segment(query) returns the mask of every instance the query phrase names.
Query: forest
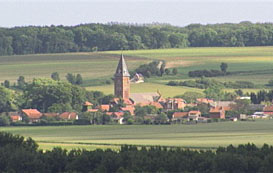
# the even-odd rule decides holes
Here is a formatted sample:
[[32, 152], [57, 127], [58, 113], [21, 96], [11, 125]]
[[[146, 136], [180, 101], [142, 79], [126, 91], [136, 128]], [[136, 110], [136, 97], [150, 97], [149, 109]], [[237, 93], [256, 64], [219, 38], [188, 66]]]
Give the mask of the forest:
[[74, 26], [33, 26], [6, 28], [0, 28], [0, 55], [15, 55], [30, 54], [53, 53], [78, 52], [103, 51], [112, 50], [127, 50], [148, 49], [171, 48], [196, 47], [229, 47], [252, 46], [268, 46], [273, 45], [273, 23], [260, 23], [242, 22], [237, 24], [233, 24], [229, 23], [204, 25], [198, 24], [193, 24], [183, 27], [172, 26], [167, 24], [155, 24], [137, 25], [113, 23], [103, 24], [85, 24]]
[[130, 146], [124, 145], [117, 151], [110, 149], [103, 150], [99, 149], [92, 151], [74, 149], [70, 151], [60, 148], [56, 148], [44, 151], [38, 149], [38, 144], [30, 138], [25, 139], [24, 137], [5, 132], [0, 132], [0, 172], [20, 172], [24, 169], [24, 172], [245, 172], [249, 173], [260, 172], [273, 172], [273, 147], [265, 144], [260, 148], [252, 144], [239, 145], [237, 147], [230, 145], [226, 147], [219, 147], [215, 150], [191, 150], [178, 147], [164, 147], [160, 146], [144, 147]]

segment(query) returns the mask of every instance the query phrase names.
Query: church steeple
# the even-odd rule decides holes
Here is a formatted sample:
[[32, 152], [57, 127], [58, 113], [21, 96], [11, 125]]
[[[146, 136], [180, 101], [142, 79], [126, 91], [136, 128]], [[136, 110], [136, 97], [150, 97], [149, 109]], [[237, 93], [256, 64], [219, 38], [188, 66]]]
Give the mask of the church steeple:
[[115, 86], [114, 90], [115, 96], [121, 98], [125, 100], [127, 100], [129, 99], [130, 91], [130, 75], [122, 53], [117, 67], [116, 72], [114, 76], [114, 80]]
[[116, 70], [115, 77], [122, 76], [130, 77], [130, 75], [126, 64], [122, 53], [120, 57], [119, 63]]

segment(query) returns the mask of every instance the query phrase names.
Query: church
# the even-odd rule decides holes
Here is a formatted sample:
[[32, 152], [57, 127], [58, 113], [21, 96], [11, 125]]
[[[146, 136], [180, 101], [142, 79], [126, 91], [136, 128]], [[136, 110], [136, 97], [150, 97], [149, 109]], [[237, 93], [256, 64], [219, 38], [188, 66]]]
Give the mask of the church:
[[120, 58], [116, 71], [114, 75], [114, 94], [116, 98], [122, 98], [124, 101], [124, 103], [134, 105], [138, 104], [143, 105], [154, 104], [154, 102], [164, 101], [160, 93], [159, 92], [149, 93], [130, 93], [130, 75], [123, 55], [121, 55]]
[[[152, 105], [158, 108], [171, 109], [178, 108], [182, 108], [184, 107], [182, 99], [164, 99], [159, 92], [145, 93], [130, 93], [130, 74], [123, 55], [121, 55], [119, 61], [116, 71], [114, 75], [114, 88], [115, 102], [118, 102], [120, 98], [122, 99], [127, 106], [139, 105], [141, 106]], [[136, 85], [138, 84], [133, 84]]]

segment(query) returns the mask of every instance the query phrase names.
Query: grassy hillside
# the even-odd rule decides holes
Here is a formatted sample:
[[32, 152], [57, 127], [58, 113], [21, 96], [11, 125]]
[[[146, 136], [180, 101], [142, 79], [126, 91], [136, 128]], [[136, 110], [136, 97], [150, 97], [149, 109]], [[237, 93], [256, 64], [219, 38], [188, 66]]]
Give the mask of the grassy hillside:
[[[174, 76], [173, 75], [163, 76], [162, 78], [154, 77], [148, 80], [148, 83], [132, 86], [132, 92], [155, 92], [158, 88], [164, 96], [173, 96], [189, 90], [201, 91], [196, 89], [181, 87], [170, 87], [164, 85], [170, 80], [187, 80], [189, 71], [193, 70], [212, 69], [218, 69], [221, 62], [228, 62], [228, 70], [237, 74], [223, 77], [214, 78], [221, 81], [230, 81], [247, 80], [259, 85], [259, 89], [263, 87], [270, 79], [273, 79], [273, 47], [237, 47], [233, 48], [229, 47], [222, 48], [195, 48], [173, 49], [141, 50], [127, 51], [122, 51], [125, 57], [128, 65], [129, 70], [133, 70], [141, 64], [147, 63], [153, 60], [165, 60], [167, 64], [167, 68], [178, 68], [178, 75]], [[46, 54], [14, 56], [0, 56], [0, 81], [9, 80], [15, 82], [20, 75], [24, 75], [27, 80], [31, 80], [36, 77], [50, 77], [52, 72], [58, 72], [64, 81], [66, 73], [80, 73], [86, 81], [85, 87], [93, 83], [99, 83], [99, 79], [106, 80], [110, 80], [116, 68], [121, 51], [109, 51], [107, 52], [85, 53]], [[88, 87], [91, 90], [100, 90], [111, 94], [113, 90], [113, 85], [104, 85], [106, 86]]]
[[[59, 72], [62, 79], [65, 79], [65, 75], [68, 73], [80, 73], [86, 79], [110, 78], [113, 74], [116, 68], [119, 59], [119, 55], [106, 54], [100, 53], [66, 53], [64, 54], [43, 54], [31, 55], [9, 56], [0, 56], [0, 81], [7, 79], [11, 81], [16, 81], [20, 75], [25, 76], [26, 80], [31, 80], [36, 77], [44, 77], [49, 78], [52, 72]], [[148, 62], [145, 58], [137, 58], [131, 57], [127, 59], [129, 69], [133, 69], [137, 67], [141, 64]]]
[[35, 139], [43, 149], [48, 149], [56, 146], [60, 146], [68, 149], [75, 148], [84, 148], [88, 149], [101, 148], [105, 148], [109, 147], [114, 148], [118, 148], [119, 144], [150, 145], [154, 145], [177, 146], [195, 148], [212, 148], [220, 146], [226, 146], [230, 144], [236, 145], [240, 144], [253, 143], [260, 146], [266, 143], [273, 146], [273, 125], [272, 127], [273, 120], [259, 120], [261, 121], [249, 122], [229, 122], [189, 125], [128, 125], [110, 125], [80, 126], [30, 127], [1, 127], [0, 131], [7, 131]]

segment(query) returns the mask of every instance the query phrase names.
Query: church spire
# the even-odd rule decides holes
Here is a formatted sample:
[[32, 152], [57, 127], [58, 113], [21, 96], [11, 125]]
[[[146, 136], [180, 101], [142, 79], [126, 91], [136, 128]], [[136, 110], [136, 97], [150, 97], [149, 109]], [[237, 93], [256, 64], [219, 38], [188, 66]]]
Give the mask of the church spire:
[[122, 53], [120, 57], [119, 63], [116, 70], [115, 77], [130, 77], [130, 75], [126, 64]]

